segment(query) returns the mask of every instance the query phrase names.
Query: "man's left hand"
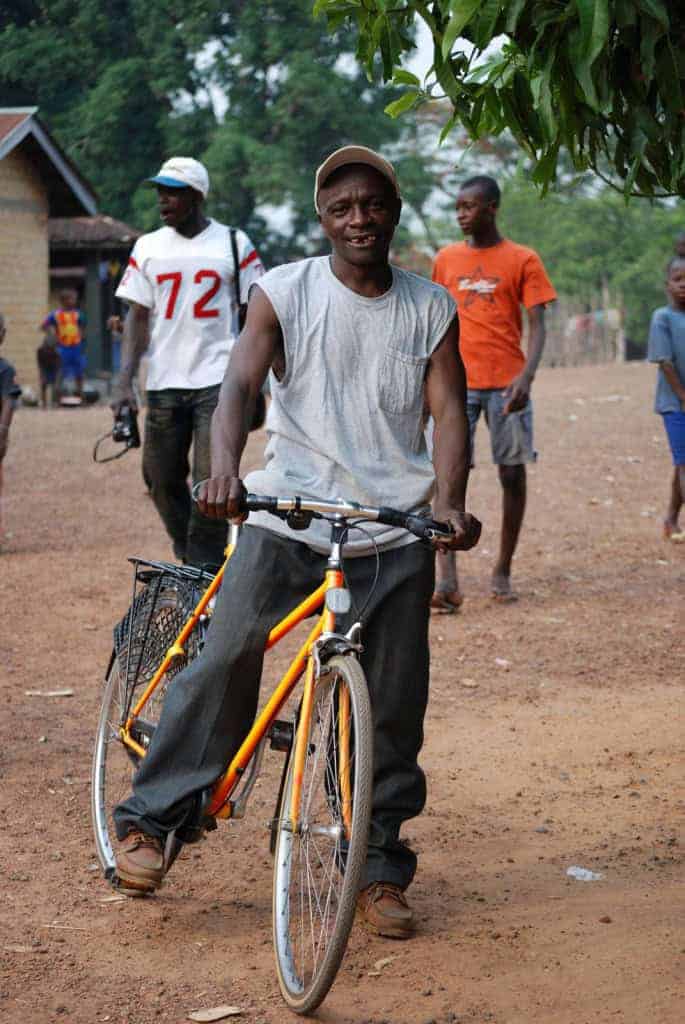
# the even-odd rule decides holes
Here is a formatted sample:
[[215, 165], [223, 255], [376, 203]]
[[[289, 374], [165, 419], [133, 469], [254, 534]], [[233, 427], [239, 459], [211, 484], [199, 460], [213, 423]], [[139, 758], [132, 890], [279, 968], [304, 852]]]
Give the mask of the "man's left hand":
[[518, 412], [525, 408], [529, 399], [532, 382], [532, 378], [524, 371], [515, 378], [505, 390], [504, 395], [506, 400], [503, 409], [503, 414], [507, 415], [512, 412]]
[[449, 550], [468, 550], [476, 546], [480, 538], [482, 525], [478, 519], [469, 513], [453, 510], [442, 512], [436, 508], [433, 513], [436, 521], [449, 523], [455, 533], [448, 539], [435, 542], [436, 548], [443, 553]]

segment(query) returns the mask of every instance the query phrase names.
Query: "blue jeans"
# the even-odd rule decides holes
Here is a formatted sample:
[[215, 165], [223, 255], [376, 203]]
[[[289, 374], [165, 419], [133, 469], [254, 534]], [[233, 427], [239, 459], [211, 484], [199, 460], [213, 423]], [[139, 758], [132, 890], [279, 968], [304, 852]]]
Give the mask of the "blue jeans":
[[227, 536], [227, 524], [210, 520], [200, 515], [191, 500], [188, 478], [190, 471], [189, 453], [192, 445], [192, 479], [194, 483], [210, 476], [210, 428], [212, 416], [217, 404], [220, 385], [199, 389], [170, 389], [148, 392], [143, 451], [143, 476], [172, 543], [176, 559], [198, 566], [218, 566], [223, 562]]

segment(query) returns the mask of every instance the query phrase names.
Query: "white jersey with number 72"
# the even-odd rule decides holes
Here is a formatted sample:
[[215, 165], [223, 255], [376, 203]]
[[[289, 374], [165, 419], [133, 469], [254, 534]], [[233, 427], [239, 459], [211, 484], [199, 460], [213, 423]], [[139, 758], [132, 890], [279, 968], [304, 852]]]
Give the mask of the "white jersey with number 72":
[[[208, 226], [194, 238], [187, 238], [168, 226], [138, 238], [131, 254], [127, 268], [116, 293], [118, 298], [145, 306], [151, 311], [151, 332], [146, 386], [149, 391], [170, 388], [197, 389], [220, 383], [224, 375], [229, 355], [237, 336], [237, 311], [235, 297], [235, 270], [228, 227], [210, 219]], [[238, 253], [241, 302], [245, 304], [251, 286], [264, 272], [258, 253], [245, 233], [238, 229], [236, 236]]]

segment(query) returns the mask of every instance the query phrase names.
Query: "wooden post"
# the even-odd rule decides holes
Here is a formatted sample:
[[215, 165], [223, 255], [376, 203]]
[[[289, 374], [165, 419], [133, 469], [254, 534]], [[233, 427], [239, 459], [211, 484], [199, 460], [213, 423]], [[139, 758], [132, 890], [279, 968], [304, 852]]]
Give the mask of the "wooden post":
[[87, 319], [87, 376], [92, 377], [104, 369], [104, 342], [103, 331], [102, 286], [99, 274], [99, 268], [102, 256], [99, 250], [93, 250], [88, 253], [86, 267], [85, 308]]

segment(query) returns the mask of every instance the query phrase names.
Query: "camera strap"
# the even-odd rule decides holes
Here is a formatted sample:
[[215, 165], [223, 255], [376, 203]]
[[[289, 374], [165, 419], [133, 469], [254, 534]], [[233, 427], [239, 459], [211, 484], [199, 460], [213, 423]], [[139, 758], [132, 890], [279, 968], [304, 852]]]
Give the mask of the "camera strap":
[[99, 456], [99, 450], [102, 443], [112, 438], [112, 431], [109, 431], [97, 440], [94, 446], [93, 453], [93, 461], [100, 464], [112, 461], [122, 457], [130, 450], [131, 446], [127, 443], [118, 451], [107, 456]]
[[237, 233], [235, 228], [230, 225], [229, 230], [230, 242], [234, 267], [234, 287], [237, 316], [239, 330], [242, 330], [245, 320], [246, 307], [241, 302], [240, 277], [240, 265], [237, 242]]

